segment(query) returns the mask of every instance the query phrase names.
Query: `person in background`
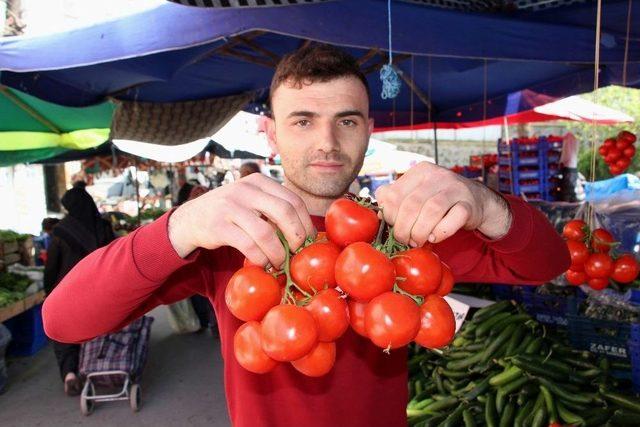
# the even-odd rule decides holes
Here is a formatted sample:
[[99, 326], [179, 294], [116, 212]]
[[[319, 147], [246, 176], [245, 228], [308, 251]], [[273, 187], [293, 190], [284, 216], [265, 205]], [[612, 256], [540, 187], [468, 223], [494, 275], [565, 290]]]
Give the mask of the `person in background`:
[[579, 142], [573, 134], [569, 132], [563, 138], [563, 142], [562, 151], [560, 159], [560, 163], [562, 175], [561, 188], [561, 195], [562, 201], [569, 202], [577, 202], [576, 189], [578, 174], [577, 166], [578, 160]]
[[260, 168], [260, 167], [257, 163], [253, 162], [247, 162], [242, 164], [239, 170], [240, 174], [240, 178], [244, 178], [244, 177], [254, 173], [261, 173]]
[[[52, 230], [52, 237], [48, 248], [44, 274], [44, 288], [48, 296], [53, 290], [69, 271], [81, 260], [90, 253], [114, 240], [115, 236], [109, 222], [101, 218], [95, 202], [83, 186], [77, 186], [73, 187], [62, 196], [61, 202], [68, 214]], [[64, 390], [67, 395], [76, 395], [80, 393], [81, 385], [77, 374], [78, 368], [80, 346], [53, 341], [53, 347], [64, 384]]]
[[42, 230], [41, 235], [34, 239], [37, 246], [36, 265], [40, 266], [46, 264], [47, 256], [47, 251], [49, 247], [52, 237], [52, 233], [53, 229], [57, 224], [60, 220], [57, 218], [49, 217], [42, 220]]
[[[210, 327], [211, 335], [218, 336], [215, 318], [211, 304], [208, 298], [198, 294], [195, 294], [189, 298], [200, 323], [200, 329], [195, 333], [199, 333]], [[192, 187], [188, 200], [192, 200], [207, 193], [208, 189], [203, 186], [200, 185]]]

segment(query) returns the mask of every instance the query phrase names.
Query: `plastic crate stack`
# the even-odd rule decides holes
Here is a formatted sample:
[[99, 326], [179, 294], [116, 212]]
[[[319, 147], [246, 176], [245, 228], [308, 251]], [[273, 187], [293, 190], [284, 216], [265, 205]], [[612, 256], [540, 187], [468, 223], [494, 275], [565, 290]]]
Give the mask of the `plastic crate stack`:
[[631, 336], [630, 340], [628, 344], [630, 353], [632, 369], [632, 380], [634, 392], [640, 394], [640, 324], [632, 324], [631, 329]]
[[530, 200], [554, 200], [551, 190], [557, 187], [556, 183], [559, 170], [559, 162], [562, 145], [562, 137], [552, 137], [524, 138], [511, 139], [510, 145], [500, 139], [498, 143], [499, 191], [506, 194], [523, 195]]

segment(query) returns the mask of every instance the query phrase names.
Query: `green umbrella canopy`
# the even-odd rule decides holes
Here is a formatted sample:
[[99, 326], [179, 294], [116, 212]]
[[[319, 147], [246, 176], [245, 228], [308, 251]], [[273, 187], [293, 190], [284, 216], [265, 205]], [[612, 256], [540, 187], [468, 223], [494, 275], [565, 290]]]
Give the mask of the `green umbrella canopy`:
[[20, 163], [19, 158], [24, 162], [35, 161], [56, 155], [69, 149], [85, 149], [97, 146], [108, 139], [111, 120], [115, 105], [110, 102], [88, 107], [74, 108], [57, 105], [0, 85], [0, 165]]

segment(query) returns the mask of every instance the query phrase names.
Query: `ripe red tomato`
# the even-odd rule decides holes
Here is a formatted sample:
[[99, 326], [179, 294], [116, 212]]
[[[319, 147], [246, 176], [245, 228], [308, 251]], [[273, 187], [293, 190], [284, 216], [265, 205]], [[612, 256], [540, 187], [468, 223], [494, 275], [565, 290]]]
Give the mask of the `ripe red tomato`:
[[618, 135], [618, 139], [625, 139], [633, 143], [636, 141], [636, 135], [631, 132], [627, 131], [621, 131]]
[[608, 279], [604, 278], [592, 278], [588, 280], [588, 286], [593, 289], [596, 290], [601, 290], [605, 289], [608, 285], [609, 283]]
[[397, 253], [392, 259], [396, 272], [398, 286], [405, 291], [415, 295], [428, 295], [436, 292], [442, 280], [442, 269], [440, 260], [438, 256], [430, 250], [425, 248], [415, 248]]
[[595, 229], [592, 234], [592, 238], [591, 247], [594, 252], [605, 253], [609, 253], [613, 246], [612, 245], [615, 241], [614, 237], [607, 230], [601, 228]]
[[595, 253], [590, 255], [590, 256], [584, 265], [585, 272], [590, 279], [598, 278], [601, 279], [606, 279], [610, 276], [613, 271], [613, 262], [610, 256], [606, 254], [602, 253]]
[[335, 363], [336, 355], [336, 344], [333, 342], [318, 342], [314, 348], [306, 355], [299, 359], [291, 362], [292, 366], [297, 370], [305, 375], [312, 377], [319, 377], [324, 375], [331, 371]]
[[299, 359], [311, 351], [317, 342], [317, 335], [318, 335], [316, 323], [311, 313], [306, 310], [302, 307], [291, 305], [278, 305], [270, 310], [265, 316], [262, 322], [261, 334], [262, 340], [262, 348], [268, 356], [277, 361], [291, 361]]
[[349, 320], [348, 307], [345, 301], [335, 289], [327, 289], [320, 292], [312, 298], [311, 302], [305, 307], [313, 316], [316, 321], [318, 332], [318, 341], [325, 342], [331, 342], [336, 340], [343, 335], [349, 325]]
[[608, 153], [605, 159], [606, 162], [610, 163], [614, 162], [619, 159], [622, 155], [622, 151], [615, 147], [609, 149]]
[[225, 301], [232, 314], [239, 319], [244, 321], [261, 320], [266, 313], [280, 302], [282, 297], [281, 290], [278, 280], [268, 273], [264, 271], [261, 267], [252, 266], [250, 267], [243, 267], [234, 274], [229, 281], [225, 290]]
[[367, 243], [357, 242], [346, 247], [337, 259], [335, 271], [336, 281], [340, 288], [352, 298], [363, 301], [368, 301], [381, 293], [392, 290], [396, 277], [394, 264], [381, 252], [377, 250]]
[[580, 241], [575, 241], [569, 240], [566, 242], [570, 254], [571, 260], [571, 265], [570, 269], [576, 271], [581, 271], [585, 268], [583, 266], [590, 254], [589, 250], [585, 244]]
[[420, 327], [420, 310], [418, 306], [412, 299], [407, 296], [391, 292], [385, 292], [372, 299], [367, 305], [365, 313], [365, 327], [367, 335], [374, 344], [384, 349], [393, 349], [404, 346], [411, 342], [415, 337]]
[[615, 165], [619, 168], [624, 172], [630, 165], [631, 163], [631, 159], [626, 157], [622, 157], [616, 161]]
[[640, 266], [632, 254], [624, 254], [617, 259], [614, 264], [614, 269], [611, 278], [617, 282], [622, 283], [629, 283], [633, 282], [638, 275], [640, 271]]
[[578, 219], [574, 219], [566, 223], [563, 229], [562, 235], [569, 240], [582, 241], [586, 238], [586, 231], [588, 228], [587, 224], [582, 220]]
[[297, 285], [307, 292], [316, 292], [326, 288], [331, 288], [336, 286], [335, 275], [335, 263], [340, 253], [340, 249], [334, 244], [330, 242], [316, 242], [304, 248], [291, 259], [290, 269], [292, 278]]
[[609, 148], [607, 146], [603, 145], [601, 145], [598, 149], [599, 154], [603, 157], [605, 157], [608, 153]]
[[616, 164], [611, 164], [613, 165], [610, 165], [608, 169], [609, 169], [610, 174], [614, 176], [620, 175], [623, 171], [623, 170], [619, 168]]
[[234, 336], [234, 352], [237, 362], [245, 369], [254, 373], [261, 374], [269, 372], [277, 366], [278, 362], [270, 358], [263, 350], [261, 344], [261, 327], [259, 322], [255, 321], [251, 321], [244, 324], [238, 328]]
[[365, 314], [367, 303], [358, 301], [357, 300], [349, 299], [348, 303], [349, 317], [349, 321], [352, 328], [355, 332], [364, 337], [368, 337], [367, 336], [365, 325]]
[[628, 147], [632, 145], [632, 142], [630, 141], [631, 140], [618, 138], [616, 142], [616, 143], [615, 147], [621, 151]]
[[436, 292], [437, 295], [441, 296], [445, 296], [449, 294], [453, 288], [455, 284], [455, 280], [451, 270], [445, 263], [442, 263], [442, 280]]
[[420, 328], [415, 340], [416, 343], [426, 348], [440, 348], [449, 344], [454, 338], [456, 325], [454, 313], [449, 305], [444, 298], [436, 295], [431, 295], [426, 297], [420, 308]]
[[633, 158], [636, 152], [636, 150], [635, 146], [631, 145], [623, 150], [623, 154], [625, 157], [630, 159]]
[[565, 272], [567, 281], [572, 285], [578, 286], [583, 284], [587, 282], [587, 276], [585, 272], [583, 271], [577, 271], [570, 269], [566, 273]]
[[603, 146], [610, 148], [615, 147], [617, 140], [616, 138], [609, 138], [604, 141]]
[[374, 211], [358, 204], [354, 201], [342, 198], [333, 202], [326, 213], [325, 220], [325, 226], [328, 239], [341, 247], [345, 247], [354, 242], [372, 242], [376, 236], [379, 224], [379, 219]]

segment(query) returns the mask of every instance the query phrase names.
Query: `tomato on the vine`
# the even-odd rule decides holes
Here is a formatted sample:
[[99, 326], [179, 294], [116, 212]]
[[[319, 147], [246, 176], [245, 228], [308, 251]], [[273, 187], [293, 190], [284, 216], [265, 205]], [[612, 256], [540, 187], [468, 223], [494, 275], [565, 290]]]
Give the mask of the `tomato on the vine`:
[[283, 362], [296, 360], [307, 354], [314, 346], [317, 342], [317, 328], [315, 320], [310, 312], [301, 307], [293, 305], [277, 305], [270, 310], [264, 317], [262, 321], [261, 335], [262, 339], [262, 347], [266, 354], [274, 360]]
[[589, 278], [594, 279], [594, 278], [605, 279], [609, 277], [613, 271], [613, 262], [610, 256], [606, 254], [600, 253], [595, 253], [590, 255], [587, 261], [585, 262], [584, 267], [585, 272]]
[[454, 338], [456, 325], [453, 311], [445, 299], [437, 295], [431, 295], [426, 297], [423, 303], [420, 307], [420, 327], [417, 335], [414, 340], [418, 344], [426, 348], [440, 348], [449, 344]]
[[593, 231], [592, 238], [591, 246], [594, 252], [605, 253], [609, 253], [613, 246], [612, 246], [615, 241], [614, 237], [607, 230], [600, 228]]
[[347, 329], [349, 325], [349, 317], [347, 304], [336, 289], [328, 289], [318, 292], [305, 307], [313, 316], [316, 321], [318, 332], [318, 341], [325, 342], [331, 342], [337, 340]]
[[357, 242], [346, 247], [341, 253], [337, 260], [335, 269], [336, 281], [340, 288], [352, 298], [363, 301], [367, 301], [382, 293], [392, 289], [396, 279], [395, 267], [385, 254], [377, 250], [367, 243]]
[[623, 150], [628, 147], [632, 145], [632, 142], [627, 139], [624, 139], [618, 138], [616, 142], [616, 143], [615, 147], [620, 150]]
[[336, 286], [335, 275], [335, 262], [340, 254], [340, 250], [334, 243], [328, 242], [316, 242], [304, 248], [291, 258], [290, 270], [293, 281], [306, 292], [316, 292], [326, 288], [331, 288]]
[[292, 366], [297, 370], [305, 375], [312, 377], [319, 377], [324, 375], [331, 371], [335, 363], [336, 355], [336, 346], [335, 342], [318, 342], [314, 348], [306, 355], [299, 359], [291, 362]]
[[637, 140], [636, 135], [631, 132], [622, 130], [618, 135], [618, 139], [623, 139], [627, 140], [631, 143], [633, 143]]
[[604, 157], [605, 156], [608, 154], [608, 147], [603, 145], [598, 148], [598, 150], [599, 154]]
[[566, 278], [568, 282], [572, 285], [578, 286], [583, 284], [587, 282], [587, 276], [585, 272], [583, 271], [575, 271], [571, 269], [566, 272]]
[[244, 321], [261, 320], [268, 311], [279, 303], [282, 297], [281, 288], [277, 279], [270, 274], [266, 272], [260, 267], [252, 266], [240, 268], [230, 279], [225, 290], [225, 301], [231, 313], [239, 319]]
[[355, 332], [364, 337], [368, 337], [367, 336], [365, 325], [365, 314], [367, 303], [358, 301], [357, 300], [349, 299], [348, 303], [349, 321], [352, 328]]
[[634, 145], [628, 147], [623, 150], [623, 155], [628, 158], [630, 159], [633, 158], [636, 152], [636, 149]]
[[255, 321], [249, 321], [238, 328], [234, 336], [234, 354], [238, 362], [242, 367], [251, 372], [261, 374], [269, 372], [275, 368], [278, 363], [267, 355], [263, 350], [261, 344], [261, 327], [259, 322]]
[[569, 251], [571, 260], [571, 264], [570, 269], [576, 271], [582, 271], [584, 268], [584, 264], [589, 257], [590, 253], [588, 248], [584, 243], [580, 241], [569, 240], [566, 242]]
[[609, 167], [609, 170], [610, 174], [615, 176], [618, 175], [619, 175], [624, 171], [615, 164], [611, 164]]
[[415, 337], [420, 327], [420, 310], [417, 304], [410, 297], [392, 292], [385, 292], [372, 299], [367, 305], [365, 313], [365, 327], [368, 338], [376, 345], [384, 349], [393, 349], [404, 346], [411, 342]]
[[624, 254], [617, 259], [614, 264], [614, 269], [611, 278], [617, 282], [625, 284], [626, 283], [630, 283], [635, 280], [638, 275], [640, 271], [640, 266], [632, 254]]
[[609, 138], [604, 141], [603, 146], [609, 148], [615, 147], [615, 145], [617, 141], [615, 138]]
[[341, 247], [345, 247], [354, 242], [372, 242], [376, 236], [378, 230], [379, 222], [377, 215], [374, 211], [363, 206], [354, 201], [342, 198], [333, 202], [326, 213], [325, 220], [325, 226], [328, 239]]
[[438, 289], [442, 280], [442, 265], [438, 256], [429, 249], [420, 247], [407, 250], [398, 253], [392, 257], [392, 261], [395, 267], [398, 286], [406, 292], [416, 295], [427, 295], [435, 293]]
[[574, 219], [566, 223], [563, 229], [562, 235], [569, 240], [581, 241], [585, 239], [586, 235], [587, 224], [582, 220], [578, 219]]
[[589, 287], [595, 290], [601, 290], [605, 289], [608, 285], [609, 283], [608, 279], [604, 278], [590, 278], [587, 283]]
[[436, 292], [437, 295], [441, 296], [445, 296], [449, 294], [452, 290], [455, 284], [455, 280], [452, 272], [448, 265], [443, 262], [442, 265], [442, 279], [440, 284]]

